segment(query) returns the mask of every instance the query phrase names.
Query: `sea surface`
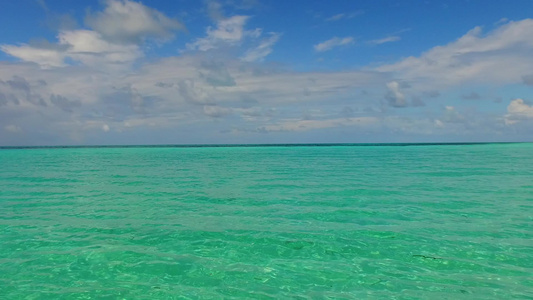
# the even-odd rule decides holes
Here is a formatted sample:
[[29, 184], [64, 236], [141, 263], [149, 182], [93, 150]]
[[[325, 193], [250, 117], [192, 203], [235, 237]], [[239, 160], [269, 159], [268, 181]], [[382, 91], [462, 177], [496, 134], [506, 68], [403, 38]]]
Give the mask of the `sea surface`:
[[533, 299], [533, 144], [475, 144], [471, 145], [341, 145], [317, 146], [68, 148], [0, 149], [0, 299], [387, 299]]

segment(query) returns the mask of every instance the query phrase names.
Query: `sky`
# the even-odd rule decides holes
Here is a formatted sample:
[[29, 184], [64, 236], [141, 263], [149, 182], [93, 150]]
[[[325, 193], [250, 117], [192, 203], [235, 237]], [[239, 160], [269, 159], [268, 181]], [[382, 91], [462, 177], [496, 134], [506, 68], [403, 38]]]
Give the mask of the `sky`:
[[0, 88], [0, 146], [199, 144], [333, 143], [467, 142], [516, 142], [533, 140], [533, 0], [498, 1], [494, 0], [405, 1], [383, 0], [370, 1], [256, 0], [153, 0], [149, 1], [111, 0], [81, 1], [59, 0], [2, 1], [0, 12]]

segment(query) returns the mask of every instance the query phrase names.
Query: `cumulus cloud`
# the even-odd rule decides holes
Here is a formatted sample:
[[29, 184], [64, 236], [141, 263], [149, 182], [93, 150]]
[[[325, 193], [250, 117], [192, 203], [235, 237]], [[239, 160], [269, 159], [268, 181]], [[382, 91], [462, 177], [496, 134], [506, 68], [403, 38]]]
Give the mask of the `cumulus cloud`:
[[10, 79], [7, 77], [5, 81], [0, 79], [0, 105], [19, 106], [36, 106], [45, 107], [49, 105], [42, 95], [42, 86], [45, 85], [44, 81], [40, 81], [31, 83], [25, 78], [14, 74]]
[[[104, 123], [113, 128], [113, 132], [144, 126], [179, 126], [185, 122], [200, 122], [204, 116], [222, 118], [229, 116], [231, 112], [241, 115], [246, 122], [267, 121], [269, 117], [265, 107], [290, 107], [292, 102], [296, 107], [303, 101], [318, 103], [333, 96], [337, 99], [349, 98], [351, 89], [371, 86], [380, 75], [373, 72], [292, 73], [280, 70], [271, 70], [235, 61], [220, 61], [194, 56], [182, 56], [144, 64], [135, 72], [129, 71], [127, 75], [110, 77], [105, 73], [76, 68], [48, 69], [42, 70], [26, 65], [13, 65], [8, 68], [0, 68], [0, 79], [11, 74], [26, 74], [26, 81], [9, 79], [3, 79], [22, 88], [26, 85], [43, 97], [50, 107], [56, 107], [60, 110], [25, 110], [24, 114], [32, 117], [36, 114], [46, 115], [52, 121], [48, 124], [61, 124], [62, 130], [55, 129], [58, 134], [78, 128], [77, 138], [83, 135], [83, 131], [100, 129]], [[38, 84], [43, 78], [47, 81], [46, 85]], [[23, 100], [24, 105], [35, 105]], [[58, 114], [61, 110], [70, 114]], [[304, 90], [309, 93], [304, 97]]]
[[61, 31], [58, 36], [58, 46], [65, 46], [63, 47], [56, 47], [56, 49], [48, 49], [36, 47], [28, 45], [15, 46], [9, 45], [1, 45], [0, 49], [6, 53], [22, 60], [36, 63], [45, 68], [67, 66], [65, 60], [68, 59], [87, 65], [98, 65], [117, 64], [131, 62], [139, 58], [143, 55], [137, 45], [120, 45], [111, 43], [103, 39], [101, 35], [97, 32], [89, 30], [76, 30], [72, 31]]
[[507, 112], [508, 112], [505, 116], [505, 121], [507, 125], [511, 125], [516, 123], [522, 120], [529, 119], [533, 119], [533, 106], [528, 104], [522, 99], [518, 98], [511, 101], [507, 108]]
[[61, 30], [57, 36], [57, 43], [50, 43], [46, 41], [35, 44], [7, 45], [0, 45], [0, 49], [7, 54], [18, 58], [24, 61], [36, 63], [44, 68], [63, 67], [69, 65], [68, 61], [99, 67], [113, 67], [121, 64], [133, 62], [143, 56], [143, 52], [138, 44], [147, 38], [169, 39], [175, 31], [182, 28], [181, 23], [167, 17], [161, 13], [136, 2], [128, 1], [108, 0], [104, 11], [87, 16], [87, 22], [94, 30], [81, 29], [77, 30]]
[[146, 6], [141, 3], [127, 0], [107, 0], [105, 9], [101, 12], [89, 13], [86, 18], [86, 24], [101, 35], [105, 39], [115, 43], [138, 44], [147, 38], [168, 39], [173, 37], [175, 31], [184, 29], [183, 25], [178, 21], [169, 17], [158, 11]]
[[256, 28], [252, 30], [245, 29], [246, 24], [250, 18], [249, 16], [238, 15], [230, 17], [223, 17], [220, 3], [213, 1], [208, 1], [208, 10], [210, 14], [215, 22], [215, 27], [209, 26], [206, 31], [206, 37], [198, 38], [192, 42], [186, 44], [186, 49], [190, 51], [194, 50], [203, 52], [216, 49], [225, 48], [240, 49], [244, 44], [247, 48], [241, 56], [241, 60], [247, 62], [260, 62], [273, 51], [273, 47], [281, 37], [281, 33], [271, 32], [265, 37], [261, 28]]
[[59, 67], [65, 65], [64, 60], [65, 56], [61, 51], [49, 49], [38, 48], [27, 45], [13, 46], [15, 45], [0, 45], [0, 49], [7, 54], [20, 59], [24, 61], [33, 62], [38, 64], [44, 67]]
[[[441, 112], [433, 121], [433, 126], [438, 129], [442, 130], [446, 130], [450, 132], [454, 132], [456, 134], [464, 134], [468, 129], [469, 131], [474, 124], [479, 123], [475, 115], [466, 116], [461, 113], [453, 106], [445, 106]], [[490, 122], [495, 123], [496, 119], [491, 119]], [[486, 123], [486, 117], [484, 121]], [[489, 124], [492, 126], [495, 124]]]
[[401, 37], [397, 36], [387, 36], [387, 37], [379, 39], [368, 41], [368, 44], [374, 45], [378, 45], [386, 43], [394, 42], [402, 40], [401, 39]]
[[[417, 134], [430, 134], [435, 122], [414, 118], [393, 118], [390, 114], [379, 110], [379, 101], [384, 87], [390, 90], [397, 104], [402, 104], [400, 93], [405, 101], [411, 96], [405, 94], [412, 89], [400, 81], [391, 81], [381, 73], [366, 71], [324, 72], [292, 72], [267, 66], [253, 65], [237, 60], [216, 60], [211, 56], [185, 55], [144, 63], [137, 69], [111, 76], [106, 73], [84, 68], [41, 69], [34, 65], [0, 63], [0, 91], [9, 102], [0, 106], [0, 128], [26, 120], [23, 128], [26, 136], [31, 137], [41, 136], [48, 131], [48, 139], [40, 139], [41, 143], [82, 143], [85, 139], [103, 133], [106, 124], [110, 130], [105, 134], [111, 139], [107, 141], [114, 144], [119, 134], [130, 135], [142, 132], [161, 132], [167, 130], [177, 139], [181, 134], [200, 135], [227, 129], [236, 129], [236, 135], [245, 134], [238, 129], [254, 128], [249, 134], [264, 132], [306, 132], [348, 127], [352, 130], [388, 130], [396, 132], [413, 132]], [[461, 117], [453, 116], [456, 111], [450, 109], [438, 118], [448, 132], [459, 131]], [[323, 114], [313, 114], [311, 118], [301, 119], [302, 105], [313, 111], [319, 109]], [[16, 95], [20, 105], [9, 100], [11, 94]], [[40, 106], [37, 99], [43, 99], [47, 106]], [[225, 135], [221, 135], [215, 141], [223, 142]], [[339, 109], [350, 106], [339, 116]], [[362, 90], [372, 91], [360, 97]]]
[[19, 76], [13, 76], [11, 79], [6, 81], [5, 83], [10, 87], [15, 90], [19, 90], [24, 92], [26, 93], [30, 93], [31, 91], [30, 83], [24, 78]]
[[353, 37], [347, 37], [341, 38], [337, 37], [333, 37], [333, 38], [315, 45], [314, 46], [315, 51], [319, 52], [323, 52], [328, 51], [334, 48], [338, 47], [352, 44], [355, 42]]
[[533, 53], [533, 19], [527, 19], [520, 21], [507, 23], [486, 34], [482, 34], [482, 27], [476, 27], [457, 40], [447, 45], [435, 47], [424, 53], [419, 57], [409, 57], [397, 63], [382, 66], [377, 68], [378, 71], [389, 72], [405, 80], [416, 83], [418, 89], [439, 89], [467, 83], [490, 83], [502, 84], [523, 82], [522, 76], [530, 74], [533, 63], [533, 56], [529, 53]]
[[138, 72], [143, 76], [133, 75], [122, 79], [133, 85], [143, 94], [164, 98], [173, 103], [183, 102], [196, 105], [209, 105], [232, 102], [239, 102], [243, 99], [253, 99], [261, 105], [267, 105], [320, 101], [329, 97], [350, 97], [349, 91], [357, 88], [370, 87], [381, 81], [382, 77], [379, 73], [371, 72], [333, 72], [327, 73], [313, 72], [290, 72], [259, 66], [252, 65], [239, 61], [218, 61], [211, 58], [207, 60], [199, 56], [187, 56], [179, 58], [169, 58], [156, 63], [144, 65]]
[[386, 84], [386, 85], [389, 91], [388, 92], [385, 97], [389, 104], [390, 105], [394, 107], [404, 107], [408, 104], [406, 100], [405, 96], [400, 90], [400, 83], [396, 81], [392, 81]]
[[133, 61], [142, 56], [142, 53], [136, 45], [119, 45], [108, 42], [103, 39], [101, 35], [97, 32], [86, 30], [79, 30], [75, 31], [69, 31], [63, 32], [58, 36], [60, 45], [61, 44], [70, 46], [65, 53], [66, 56], [83, 63], [89, 65], [101, 62], [110, 63], [121, 63]]
[[[179, 26], [168, 26], [161, 32], [154, 29], [154, 11], [144, 12], [145, 7], [137, 3], [129, 12], [130, 1], [107, 1], [104, 11], [89, 14], [91, 29], [59, 30], [56, 42], [39, 41], [22, 45], [1, 45], [3, 51], [19, 58], [25, 62], [0, 62], [0, 143], [76, 143], [108, 141], [114, 143], [116, 138], [129, 135], [129, 142], [146, 136], [150, 142], [163, 142], [153, 137], [158, 134], [170, 142], [182, 141], [181, 137], [203, 136], [201, 142], [224, 142], [222, 131], [243, 133], [238, 129], [247, 129], [251, 132], [305, 132], [338, 128], [348, 131], [363, 128], [380, 132], [430, 134], [436, 130], [443, 132], [459, 132], [468, 127], [490, 127], [478, 120], [486, 119], [496, 123], [495, 119], [480, 112], [477, 118], [459, 107], [447, 107], [441, 110], [434, 110], [447, 99], [449, 89], [470, 82], [529, 83], [532, 65], [529, 21], [511, 22], [488, 34], [470, 33], [453, 43], [432, 49], [419, 57], [409, 58], [394, 64], [341, 71], [296, 71], [274, 64], [249, 63], [263, 61], [273, 50], [282, 33], [266, 33], [261, 29], [247, 29], [249, 16], [226, 17], [221, 13], [203, 37], [193, 40], [180, 55], [143, 61], [146, 39], [169, 39]], [[500, 125], [508, 130], [517, 129], [503, 125], [531, 118], [531, 104], [517, 98], [498, 114]], [[130, 12], [132, 16], [124, 19], [126, 25], [110, 24], [114, 29], [99, 28], [91, 22], [101, 17], [104, 22], [111, 15]], [[355, 43], [352, 37], [337, 38], [315, 45], [317, 53]], [[423, 99], [429, 102], [421, 116], [420, 109], [393, 110], [383, 107], [383, 95], [390, 106], [399, 107], [424, 105]], [[142, 15], [152, 20], [144, 27], [134, 27]], [[497, 75], [500, 68], [511, 76]], [[115, 41], [116, 30], [124, 30]], [[12, 134], [23, 129], [24, 134]], [[303, 106], [307, 112], [302, 119]], [[454, 78], [458, 73], [462, 80]], [[210, 141], [206, 136], [217, 138]], [[187, 143], [195, 140], [183, 139]]]
[[457, 111], [455, 107], [451, 106], [445, 106], [444, 114], [443, 115], [442, 119], [444, 122], [451, 123], [464, 123], [466, 120], [464, 116]]
[[510, 103], [507, 109], [510, 114], [522, 115], [531, 118], [533, 118], [533, 106], [526, 104], [523, 99], [515, 99], [510, 102]]
[[192, 104], [201, 104], [214, 105], [215, 103], [210, 93], [206, 92], [206, 87], [204, 87], [196, 81], [192, 79], [187, 79], [189, 80], [184, 80], [179, 82], [178, 87], [179, 85], [179, 92], [183, 99], [188, 102]]

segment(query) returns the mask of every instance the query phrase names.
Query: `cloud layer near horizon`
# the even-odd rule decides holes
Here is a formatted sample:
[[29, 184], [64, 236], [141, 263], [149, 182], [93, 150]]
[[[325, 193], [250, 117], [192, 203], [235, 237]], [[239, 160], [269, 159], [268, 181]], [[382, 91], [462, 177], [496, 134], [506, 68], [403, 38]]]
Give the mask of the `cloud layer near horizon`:
[[[0, 50], [20, 60], [15, 62], [0, 61], [0, 140], [2, 145], [31, 144], [166, 143], [281, 142], [288, 140], [301, 141], [297, 138], [304, 132], [317, 134], [305, 136], [306, 140], [333, 141], [354, 141], [359, 136], [381, 134], [383, 139], [400, 134], [406, 137], [462, 137], [525, 137], [530, 132], [533, 119], [532, 108], [525, 95], [508, 100], [500, 112], [485, 112], [481, 109], [460, 109], [449, 104], [443, 95], [467, 84], [474, 86], [528, 85], [533, 72], [533, 20], [529, 19], [502, 24], [485, 34], [478, 26], [447, 45], [436, 46], [420, 55], [406, 58], [394, 63], [356, 69], [336, 71], [292, 71], [288, 67], [263, 62], [275, 49], [276, 44], [285, 37], [282, 32], [269, 32], [262, 28], [247, 28], [251, 16], [237, 15], [226, 18], [219, 13], [203, 37], [195, 37], [172, 57], [146, 60], [144, 44], [151, 42], [165, 43], [185, 28], [182, 22], [137, 2], [108, 0], [102, 10], [87, 15], [85, 29], [59, 30], [56, 41], [37, 44], [1, 45]], [[333, 51], [338, 47], [354, 44], [354, 38], [333, 38], [309, 46], [310, 50], [318, 52]], [[376, 45], [394, 40], [375, 40]], [[479, 99], [493, 103], [493, 99]]]

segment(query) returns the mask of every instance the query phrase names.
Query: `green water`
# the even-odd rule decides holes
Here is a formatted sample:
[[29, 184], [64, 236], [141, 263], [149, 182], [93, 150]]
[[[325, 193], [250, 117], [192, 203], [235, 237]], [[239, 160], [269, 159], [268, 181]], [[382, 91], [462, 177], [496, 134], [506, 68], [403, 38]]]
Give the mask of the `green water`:
[[283, 147], [177, 148], [110, 148], [0, 149], [0, 299], [217, 299], [221, 298], [298, 299], [533, 299], [533, 144], [487, 144], [477, 145]]

